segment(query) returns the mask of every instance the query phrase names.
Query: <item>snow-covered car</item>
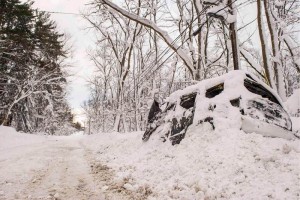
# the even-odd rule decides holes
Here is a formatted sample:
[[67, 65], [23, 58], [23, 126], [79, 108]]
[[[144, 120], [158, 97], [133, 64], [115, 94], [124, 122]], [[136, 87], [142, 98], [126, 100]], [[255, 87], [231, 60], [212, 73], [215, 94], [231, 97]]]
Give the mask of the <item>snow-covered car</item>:
[[146, 141], [154, 134], [164, 141], [168, 139], [174, 144], [178, 144], [184, 138], [188, 128], [192, 126], [197, 127], [206, 122], [211, 124], [213, 129], [222, 130], [228, 128], [239, 128], [248, 133], [256, 132], [265, 136], [292, 139], [296, 137], [292, 132], [292, 122], [278, 95], [268, 86], [253, 75], [249, 73], [237, 70], [215, 78], [204, 80], [196, 84], [177, 91], [171, 94], [161, 105], [156, 101], [153, 102], [148, 117], [148, 122], [147, 127], [142, 139]]

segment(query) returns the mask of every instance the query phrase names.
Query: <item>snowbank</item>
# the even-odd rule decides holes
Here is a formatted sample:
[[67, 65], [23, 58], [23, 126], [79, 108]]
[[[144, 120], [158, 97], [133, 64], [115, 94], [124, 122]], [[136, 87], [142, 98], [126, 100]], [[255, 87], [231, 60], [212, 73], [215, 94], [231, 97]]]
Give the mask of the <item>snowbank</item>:
[[[147, 188], [147, 199], [271, 199], [299, 199], [300, 193], [300, 178], [299, 174], [300, 164], [300, 140], [289, 141], [281, 138], [267, 138], [257, 134], [248, 134], [236, 129], [229, 129], [213, 131], [208, 123], [204, 125], [189, 129], [185, 139], [178, 145], [172, 146], [169, 142], [163, 143], [153, 136], [145, 143], [141, 142], [142, 132], [120, 134], [118, 133], [91, 135], [84, 139], [83, 143], [95, 153], [99, 163], [104, 164], [111, 168], [115, 175], [114, 182], [133, 194], [139, 194], [141, 188]], [[107, 185], [103, 188], [108, 191], [111, 186]]]
[[299, 133], [300, 135], [300, 117], [291, 117], [292, 122], [293, 126], [293, 132], [298, 132], [297, 136], [298, 134], [300, 137]]
[[4, 126], [0, 126], [0, 150], [3, 149], [11, 148], [16, 147], [33, 144], [40, 143], [46, 140], [46, 137], [37, 135], [21, 133], [17, 132], [14, 128]]
[[[292, 116], [297, 117], [295, 116], [300, 117], [300, 89], [298, 89], [294, 91], [293, 95], [290, 96], [285, 103], [284, 103], [288, 111]], [[300, 123], [299, 121], [298, 123]]]
[[296, 89], [298, 90], [294, 90], [294, 92], [287, 100], [284, 104], [287, 110], [292, 117], [291, 118], [293, 126], [293, 131], [296, 132], [300, 133], [300, 89]]
[[[24, 163], [26, 173], [20, 172], [20, 168], [15, 166], [11, 172], [9, 167], [10, 174], [24, 174], [23, 181], [30, 183], [31, 177], [26, 174], [39, 170], [51, 171], [53, 177], [61, 176], [66, 168], [70, 176], [79, 176], [78, 165], [91, 160], [91, 167], [97, 167], [101, 177], [107, 175], [101, 182], [101, 189], [97, 188], [97, 192], [106, 194], [112, 192], [116, 192], [120, 189], [132, 199], [244, 199], [299, 199], [300, 193], [300, 161], [300, 140], [287, 140], [280, 138], [267, 138], [255, 133], [248, 134], [237, 129], [230, 128], [220, 129], [213, 131], [209, 122], [199, 126], [190, 126], [184, 140], [178, 145], [173, 146], [168, 142], [162, 143], [155, 134], [146, 143], [141, 140], [143, 132], [125, 133], [103, 133], [95, 135], [83, 135], [79, 133], [69, 136], [60, 137], [31, 135], [22, 133], [17, 133], [14, 129], [6, 127], [0, 127], [0, 163], [9, 162], [12, 157], [13, 162]], [[89, 171], [88, 164], [85, 168], [84, 177], [91, 176], [94, 170]], [[77, 160], [69, 160], [70, 155], [76, 156]], [[51, 170], [44, 169], [47, 164], [52, 166]], [[118, 193], [112, 195], [112, 199], [118, 199]], [[19, 180], [21, 175], [14, 177]], [[58, 165], [56, 159], [60, 160]]]

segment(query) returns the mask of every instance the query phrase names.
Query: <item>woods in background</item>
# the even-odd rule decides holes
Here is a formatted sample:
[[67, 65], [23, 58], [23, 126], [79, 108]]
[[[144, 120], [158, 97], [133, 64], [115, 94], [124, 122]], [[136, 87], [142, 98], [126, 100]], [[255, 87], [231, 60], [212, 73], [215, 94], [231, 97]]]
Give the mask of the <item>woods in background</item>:
[[54, 134], [59, 128], [62, 129], [73, 121], [70, 109], [66, 101], [66, 74], [63, 69], [64, 67], [64, 60], [67, 55], [65, 44], [65, 36], [57, 32], [55, 23], [49, 19], [49, 15], [32, 8], [32, 2], [22, 3], [18, 0], [0, 0], [0, 101], [0, 124], [14, 127], [19, 131], [29, 132], [44, 131]]
[[299, 48], [299, 15], [300, 3], [295, 0], [255, 0], [251, 1], [239, 0], [188, 0], [178, 1], [156, 0], [124, 0], [116, 4], [108, 0], [94, 0], [88, 9], [89, 13], [83, 15], [97, 35], [96, 49], [90, 50], [90, 56], [97, 68], [95, 75], [90, 81], [90, 86], [92, 91], [90, 99], [84, 104], [89, 126], [96, 131], [132, 131], [144, 129], [149, 103], [155, 98], [159, 100], [167, 96], [173, 91], [187, 86], [196, 81], [218, 76], [234, 69], [240, 69], [249, 71], [255, 74], [267, 84], [277, 91], [283, 100], [292, 94], [293, 90], [300, 87], [299, 68], [300, 53]]

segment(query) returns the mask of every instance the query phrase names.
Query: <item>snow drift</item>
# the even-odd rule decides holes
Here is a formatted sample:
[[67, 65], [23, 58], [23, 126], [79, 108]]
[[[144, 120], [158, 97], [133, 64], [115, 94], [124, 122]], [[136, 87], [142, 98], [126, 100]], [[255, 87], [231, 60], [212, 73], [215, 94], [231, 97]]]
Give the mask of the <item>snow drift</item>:
[[35, 135], [22, 133], [18, 132], [13, 128], [4, 126], [0, 126], [0, 150], [8, 148], [19, 147], [27, 145], [32, 145], [38, 143], [40, 143], [46, 141], [46, 137], [44, 136]]
[[[227, 129], [214, 131], [209, 124], [205, 124], [199, 128], [190, 130], [183, 141], [178, 145], [173, 146], [169, 143], [163, 143], [152, 136], [147, 143], [140, 141], [143, 132], [119, 134], [121, 133], [102, 134], [87, 136], [84, 142], [96, 155], [98, 162], [107, 165], [115, 175], [113, 182], [131, 194], [131, 199], [140, 197], [141, 188], [147, 188], [146, 199], [271, 199], [299, 199], [300, 191], [300, 179], [299, 174], [300, 164], [299, 160], [300, 154], [300, 140], [291, 141], [280, 138], [268, 138], [256, 133], [249, 134], [235, 129]], [[114, 187], [105, 184], [103, 191], [108, 192]]]
[[288, 111], [292, 116], [296, 117], [300, 117], [300, 89], [294, 90], [294, 93], [289, 97], [285, 103], [284, 103]]
[[[169, 143], [163, 143], [152, 136], [147, 143], [141, 141], [142, 132], [124, 133], [104, 133], [92, 135], [59, 137], [47, 136], [39, 136], [17, 133], [13, 129], [6, 127], [0, 127], [0, 147], [1, 157], [0, 162], [8, 162], [7, 159], [12, 156], [29, 155], [31, 160], [26, 161], [27, 157], [22, 157], [24, 164], [24, 169], [16, 168], [10, 170], [10, 175], [16, 174], [15, 180], [20, 180], [20, 170], [32, 169], [33, 174], [37, 169], [43, 171], [41, 163], [42, 155], [46, 156], [43, 162], [47, 163], [52, 159], [60, 162], [50, 162], [51, 166], [55, 167], [56, 171], [50, 170], [51, 176], [60, 178], [62, 171], [67, 170], [72, 180], [79, 175], [77, 170], [79, 164], [78, 159], [85, 155], [93, 161], [92, 170], [85, 169], [91, 179], [95, 165], [100, 171], [109, 175], [109, 180], [101, 179], [100, 184], [91, 188], [111, 199], [149, 199], [235, 199], [299, 199], [300, 191], [299, 161], [300, 153], [300, 140], [287, 140], [280, 138], [268, 138], [256, 133], [247, 134], [240, 130], [230, 128], [222, 130], [213, 130], [210, 124], [206, 123], [196, 129], [189, 129], [185, 139], [178, 145], [173, 146]], [[75, 159], [67, 157], [49, 157], [49, 152], [60, 152], [64, 149], [64, 154], [78, 152], [74, 163], [69, 163], [68, 170], [65, 165], [60, 166], [63, 160], [70, 162]], [[18, 189], [6, 183], [4, 179], [0, 181], [0, 199], [5, 196], [14, 195], [9, 193]], [[67, 183], [45, 182], [46, 185], [59, 185]], [[30, 174], [26, 173], [22, 178], [31, 180]], [[45, 188], [38, 188], [41, 193], [49, 191]], [[93, 194], [81, 193], [91, 199]], [[47, 149], [51, 147], [56, 148], [56, 150]], [[64, 194], [71, 198], [72, 194]], [[70, 145], [76, 144], [76, 148]]]

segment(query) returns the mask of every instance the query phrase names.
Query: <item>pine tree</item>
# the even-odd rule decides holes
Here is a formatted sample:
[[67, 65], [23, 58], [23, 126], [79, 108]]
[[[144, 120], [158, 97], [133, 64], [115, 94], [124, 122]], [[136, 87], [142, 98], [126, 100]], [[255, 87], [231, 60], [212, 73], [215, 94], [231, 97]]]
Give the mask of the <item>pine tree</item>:
[[28, 132], [45, 130], [51, 128], [56, 130], [65, 120], [64, 111], [69, 109], [65, 99], [66, 93], [66, 75], [63, 71], [63, 60], [67, 54], [64, 45], [64, 35], [57, 32], [55, 23], [50, 20], [49, 14], [32, 9], [32, 3], [22, 3], [18, 0], [0, 0], [0, 16], [0, 41], [1, 45], [0, 50], [0, 72], [0, 124], [13, 126], [22, 131]]

